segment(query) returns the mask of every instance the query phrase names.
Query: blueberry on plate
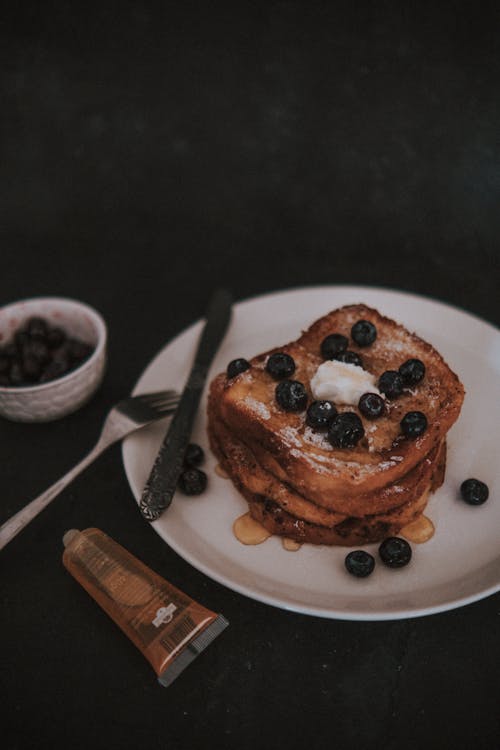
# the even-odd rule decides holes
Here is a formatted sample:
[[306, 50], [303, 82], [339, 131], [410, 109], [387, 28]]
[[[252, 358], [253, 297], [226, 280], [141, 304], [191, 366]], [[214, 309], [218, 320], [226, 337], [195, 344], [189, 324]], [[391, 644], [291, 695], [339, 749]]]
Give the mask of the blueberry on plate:
[[403, 434], [408, 438], [413, 439], [423, 434], [427, 428], [427, 418], [421, 411], [411, 411], [406, 413], [400, 423]]
[[226, 372], [227, 378], [231, 379], [250, 368], [250, 363], [246, 359], [242, 358], [238, 358], [233, 360], [228, 364]]
[[184, 458], [184, 465], [187, 467], [193, 467], [198, 466], [203, 463], [205, 457], [204, 452], [201, 446], [195, 443], [191, 443], [187, 446]]
[[339, 361], [344, 363], [353, 364], [360, 367], [363, 367], [363, 362], [362, 358], [359, 354], [355, 352], [350, 350], [346, 350], [335, 355], [333, 360]]
[[328, 438], [332, 445], [337, 448], [353, 448], [364, 435], [364, 429], [361, 420], [357, 414], [353, 412], [344, 412], [334, 417], [330, 425], [328, 432]]
[[192, 467], [183, 471], [180, 475], [178, 482], [179, 489], [186, 495], [190, 496], [199, 495], [206, 489], [207, 483], [207, 475], [202, 470]]
[[354, 576], [360, 578], [367, 577], [373, 572], [375, 565], [375, 560], [373, 556], [364, 550], [355, 550], [350, 552], [349, 552], [345, 558], [345, 566], [348, 572]]
[[348, 344], [348, 340], [346, 336], [336, 333], [334, 333], [327, 336], [321, 343], [321, 354], [323, 359], [328, 360], [334, 359], [336, 355], [346, 351]]
[[295, 363], [293, 359], [289, 354], [282, 352], [274, 352], [268, 359], [266, 365], [266, 370], [270, 375], [276, 379], [289, 378], [295, 371]]
[[337, 414], [337, 409], [331, 401], [325, 400], [316, 400], [311, 403], [307, 409], [306, 418], [306, 424], [315, 429], [326, 429]]
[[361, 347], [367, 347], [374, 343], [377, 336], [377, 330], [374, 324], [366, 320], [359, 320], [352, 326], [351, 333], [351, 337], [356, 344]]
[[368, 392], [362, 395], [359, 400], [358, 407], [361, 413], [368, 419], [376, 419], [383, 415], [385, 408], [383, 398], [377, 394]]
[[405, 566], [410, 562], [412, 555], [412, 549], [407, 541], [398, 537], [389, 537], [383, 541], [379, 547], [379, 554], [382, 561], [386, 566], [393, 568], [400, 568]]
[[420, 360], [415, 358], [411, 358], [404, 362], [398, 369], [399, 372], [403, 379], [405, 385], [414, 385], [420, 382], [424, 378], [426, 370], [424, 363]]
[[305, 387], [301, 382], [287, 379], [282, 381], [276, 386], [275, 393], [276, 400], [280, 407], [286, 411], [297, 412], [304, 410], [307, 405], [307, 393]]
[[380, 377], [378, 383], [378, 389], [389, 398], [397, 398], [403, 391], [404, 382], [400, 373], [393, 370], [386, 370]]
[[467, 503], [471, 505], [481, 505], [489, 498], [489, 489], [487, 485], [480, 480], [474, 478], [470, 478], [461, 483], [460, 489], [462, 499]]

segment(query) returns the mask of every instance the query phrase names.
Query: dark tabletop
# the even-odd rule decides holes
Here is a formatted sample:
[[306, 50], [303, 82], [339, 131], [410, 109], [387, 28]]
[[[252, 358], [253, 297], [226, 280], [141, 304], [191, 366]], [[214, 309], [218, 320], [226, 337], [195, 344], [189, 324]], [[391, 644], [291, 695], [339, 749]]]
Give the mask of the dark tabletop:
[[[219, 284], [229, 287], [237, 299], [298, 286], [346, 283], [389, 287], [438, 298], [499, 325], [500, 141], [498, 14], [492, 2], [417, 13], [383, 3], [347, 10], [333, 4], [282, 2], [239, 4], [225, 12], [214, 4], [166, 3], [153, 12], [143, 3], [104, 4], [96, 13], [69, 2], [38, 4], [4, 12], [0, 29], [1, 81], [0, 304], [35, 295], [60, 295], [84, 300], [100, 310], [109, 326], [109, 364], [103, 384], [91, 402], [72, 416], [42, 426], [1, 421], [0, 520], [7, 518], [74, 464], [92, 444], [109, 406], [129, 392], [151, 358], [176, 334], [202, 316], [210, 293]], [[498, 594], [459, 609], [426, 617], [383, 622], [352, 622], [311, 617], [271, 607], [224, 588], [185, 562], [141, 519], [123, 470], [120, 448], [115, 445], [1, 553], [1, 744], [5, 750], [61, 747], [82, 748], [304, 748], [498, 748], [500, 741], [499, 697], [500, 599]], [[96, 525], [185, 592], [229, 618], [230, 626], [169, 689], [160, 688], [148, 663], [61, 566], [63, 531]]]

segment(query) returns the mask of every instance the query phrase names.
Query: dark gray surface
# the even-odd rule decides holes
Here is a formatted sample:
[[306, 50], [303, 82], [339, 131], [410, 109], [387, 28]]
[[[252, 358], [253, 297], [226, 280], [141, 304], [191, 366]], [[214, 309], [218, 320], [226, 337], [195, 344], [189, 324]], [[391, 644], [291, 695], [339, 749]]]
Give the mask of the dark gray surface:
[[[90, 404], [71, 417], [44, 426], [0, 422], [2, 521], [76, 462], [93, 441], [109, 405], [129, 391], [149, 360], [170, 338], [202, 315], [211, 291], [220, 284], [231, 288], [236, 299], [290, 286], [339, 283], [382, 285], [437, 297], [499, 324], [500, 157], [498, 12], [493, 3], [411, 13], [384, 3], [347, 11], [329, 4], [270, 3], [246, 5], [227, 11], [168, 2], [155, 12], [136, 2], [90, 12], [70, 2], [5, 11], [0, 29], [1, 71], [0, 303], [45, 293], [81, 298], [101, 310], [110, 328], [110, 361], [104, 384]], [[499, 739], [499, 595], [442, 615], [390, 623], [352, 623], [307, 617], [265, 606], [224, 589], [183, 562], [140, 518], [115, 447], [83, 475], [0, 556], [3, 748], [97, 747], [190, 748], [223, 747], [498, 748]], [[100, 527], [184, 591], [228, 617], [231, 626], [167, 691], [158, 686], [150, 666], [61, 566], [62, 534], [69, 528]]]

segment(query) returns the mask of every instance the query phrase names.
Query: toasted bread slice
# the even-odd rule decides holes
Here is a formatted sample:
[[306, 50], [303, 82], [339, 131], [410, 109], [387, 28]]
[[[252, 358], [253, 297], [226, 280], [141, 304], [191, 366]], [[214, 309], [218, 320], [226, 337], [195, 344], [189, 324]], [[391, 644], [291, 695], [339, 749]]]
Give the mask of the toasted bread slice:
[[[300, 542], [343, 545], [362, 544], [382, 540], [386, 535], [394, 534], [421, 514], [427, 503], [429, 492], [434, 490], [443, 481], [446, 452], [444, 443], [423, 460], [423, 465], [416, 467], [394, 491], [393, 498], [399, 497], [399, 504], [381, 513], [369, 512], [359, 516], [327, 510], [310, 502], [262, 468], [250, 449], [231, 435], [220, 420], [212, 414], [209, 432], [211, 445], [222, 466], [237, 488], [247, 498], [251, 515], [272, 533], [288, 537]], [[370, 499], [365, 497], [365, 508], [370, 506]]]
[[[437, 351], [429, 344], [394, 321], [363, 305], [351, 305], [333, 311], [316, 322], [294, 342], [250, 359], [251, 368], [230, 380], [222, 373], [211, 385], [212, 414], [216, 413], [230, 433], [250, 448], [263, 468], [291, 487], [308, 500], [328, 510], [339, 512], [339, 499], [353, 503], [352, 510], [360, 496], [367, 496], [395, 484], [425, 460], [443, 441], [447, 432], [458, 417], [464, 396], [463, 386]], [[310, 380], [323, 360], [320, 350], [322, 340], [331, 333], [340, 333], [349, 338], [349, 349], [361, 355], [364, 368], [378, 379], [385, 370], [397, 370], [402, 363], [411, 358], [421, 359], [427, 368], [424, 379], [393, 400], [387, 400], [384, 417], [371, 421], [361, 416], [366, 436], [353, 448], [334, 448], [323, 435], [305, 425], [305, 412], [293, 413], [284, 411], [277, 403], [275, 397], [276, 380], [264, 369], [269, 355], [277, 350], [293, 356], [296, 367], [293, 378], [303, 383], [311, 400]], [[399, 425], [402, 418], [408, 411], [422, 411], [426, 416], [428, 425], [425, 433], [415, 439], [404, 438]], [[376, 325], [377, 339], [369, 347], [359, 347], [350, 337], [352, 325], [362, 318]], [[359, 412], [356, 406], [336, 403], [338, 410]], [[375, 514], [385, 507], [374, 505], [372, 509]]]

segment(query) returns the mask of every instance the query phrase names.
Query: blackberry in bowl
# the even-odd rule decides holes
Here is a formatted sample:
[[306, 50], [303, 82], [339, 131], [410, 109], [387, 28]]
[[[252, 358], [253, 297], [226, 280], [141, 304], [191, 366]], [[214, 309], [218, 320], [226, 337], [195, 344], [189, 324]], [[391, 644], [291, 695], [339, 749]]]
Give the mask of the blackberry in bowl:
[[0, 416], [16, 421], [27, 422], [42, 422], [57, 419], [78, 409], [91, 397], [101, 382], [105, 370], [107, 334], [106, 326], [100, 314], [89, 306], [76, 300], [54, 297], [40, 297], [12, 303], [0, 309]]

